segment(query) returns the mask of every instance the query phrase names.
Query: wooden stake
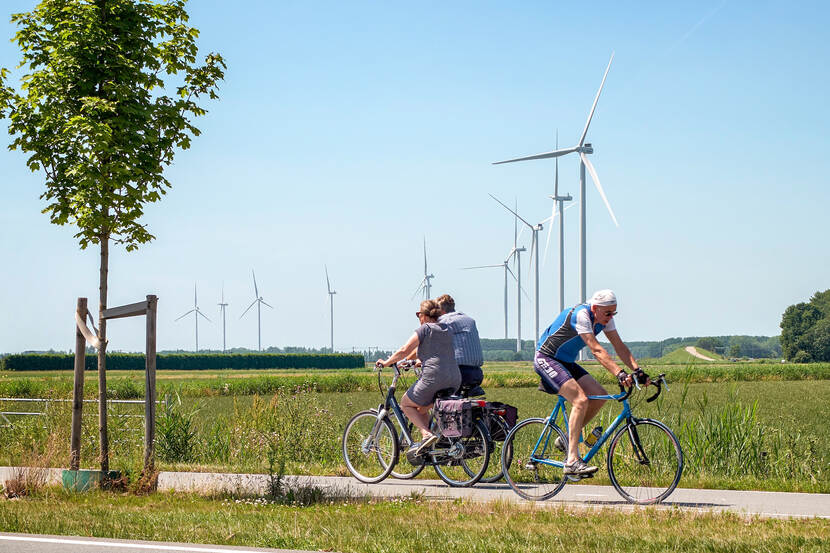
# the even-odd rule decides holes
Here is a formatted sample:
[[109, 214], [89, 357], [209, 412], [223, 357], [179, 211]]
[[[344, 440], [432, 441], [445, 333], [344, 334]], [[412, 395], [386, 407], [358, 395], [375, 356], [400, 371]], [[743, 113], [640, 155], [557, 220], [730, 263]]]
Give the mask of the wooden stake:
[[155, 418], [156, 402], [156, 330], [157, 308], [157, 295], [147, 295], [146, 324], [146, 345], [145, 414], [145, 436], [144, 469], [146, 475], [150, 475], [153, 469], [154, 461]]
[[[73, 402], [70, 451], [70, 470], [79, 470], [80, 464], [80, 459], [82, 416], [86, 339], [76, 321], [76, 335], [74, 369]], [[83, 321], [87, 316], [87, 298], [78, 298], [76, 311], [79, 318]]]

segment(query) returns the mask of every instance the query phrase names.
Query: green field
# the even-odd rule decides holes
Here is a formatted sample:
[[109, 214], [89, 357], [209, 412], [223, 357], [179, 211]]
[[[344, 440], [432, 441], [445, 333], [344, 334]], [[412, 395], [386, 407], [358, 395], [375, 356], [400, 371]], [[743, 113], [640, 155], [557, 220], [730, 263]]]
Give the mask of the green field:
[[[830, 425], [824, 424], [830, 415], [830, 380], [821, 379], [828, 366], [759, 364], [749, 365], [706, 366], [707, 372], [700, 372], [698, 367], [664, 367], [674, 377], [671, 390], [653, 404], [646, 404], [641, 393], [632, 401], [636, 415], [660, 418], [676, 431], [686, 453], [687, 467], [681, 486], [830, 492]], [[159, 383], [188, 383], [195, 387], [171, 388], [190, 392], [172, 397], [169, 408], [159, 408], [157, 447], [160, 469], [235, 472], [265, 472], [276, 469], [284, 462], [285, 472], [303, 474], [346, 474], [339, 451], [340, 434], [349, 417], [359, 410], [377, 406], [382, 400], [375, 378], [366, 371], [318, 374], [212, 373], [195, 384], [181, 373], [160, 375]], [[52, 405], [49, 416], [16, 420], [13, 428], [0, 430], [0, 465], [37, 464], [66, 467], [68, 456], [70, 406], [65, 403]], [[537, 379], [518, 363], [488, 369], [488, 398], [518, 405], [520, 418], [547, 415], [554, 398], [535, 390]], [[139, 406], [111, 406], [110, 430], [112, 466], [133, 475], [140, 469], [142, 439], [141, 418], [124, 416], [142, 413]], [[199, 393], [210, 379], [220, 382], [268, 381], [271, 392], [260, 395], [230, 395]], [[93, 405], [87, 405], [84, 418], [83, 465], [94, 467], [97, 453], [97, 419]], [[617, 413], [611, 403], [601, 412], [599, 422], [604, 425]], [[807, 372], [813, 380], [790, 380], [796, 372], [780, 372], [782, 368]], [[66, 376], [42, 375], [44, 386], [52, 386]], [[15, 408], [13, 403], [0, 402], [3, 411]], [[346, 391], [314, 391], [329, 387]]]
[[784, 520], [747, 518], [732, 514], [709, 514], [677, 510], [639, 509], [632, 512], [535, 507], [493, 503], [480, 505], [461, 502], [428, 504], [416, 499], [372, 501], [361, 500], [322, 502], [309, 507], [230, 499], [215, 499], [160, 493], [140, 497], [105, 493], [70, 494], [59, 491], [48, 491], [17, 501], [0, 500], [0, 531], [150, 540], [327, 551], [378, 553], [409, 551], [502, 552], [549, 553], [552, 549], [643, 553], [684, 552], [740, 553], [773, 552], [809, 553], [830, 551], [827, 538], [830, 524], [827, 520]]

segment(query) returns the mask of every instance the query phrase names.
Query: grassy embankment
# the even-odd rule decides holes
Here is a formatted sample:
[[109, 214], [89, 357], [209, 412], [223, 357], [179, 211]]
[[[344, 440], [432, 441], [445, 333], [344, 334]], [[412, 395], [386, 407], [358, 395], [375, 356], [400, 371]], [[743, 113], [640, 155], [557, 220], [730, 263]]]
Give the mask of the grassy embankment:
[[677, 510], [639, 509], [632, 512], [605, 510], [542, 509], [510, 504], [471, 504], [457, 501], [440, 508], [428, 507], [416, 498], [394, 501], [338, 500], [309, 507], [204, 498], [185, 495], [117, 496], [106, 493], [69, 494], [61, 491], [48, 491], [17, 501], [0, 500], [0, 531], [280, 548], [373, 553], [408, 551], [504, 552], [545, 553], [557, 548], [582, 551], [647, 552], [827, 552], [830, 548], [827, 539], [830, 523], [826, 520], [761, 520], [730, 514], [705, 514]]

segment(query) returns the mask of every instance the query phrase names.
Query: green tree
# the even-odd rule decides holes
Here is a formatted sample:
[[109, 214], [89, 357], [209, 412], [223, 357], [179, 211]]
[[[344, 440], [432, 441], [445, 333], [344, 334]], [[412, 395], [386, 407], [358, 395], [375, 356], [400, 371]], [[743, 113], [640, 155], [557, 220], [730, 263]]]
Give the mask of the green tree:
[[816, 324], [824, 318], [822, 312], [811, 303], [801, 303], [789, 306], [784, 312], [780, 326], [782, 330], [780, 342], [784, 358], [796, 362], [803, 362], [823, 359], [814, 359], [810, 331]]
[[696, 341], [695, 347], [704, 349], [713, 353], [717, 353], [719, 349], [723, 347], [722, 341], [715, 337], [701, 337]]
[[[199, 132], [192, 119], [207, 113], [198, 101], [207, 98], [214, 99], [226, 66], [221, 56], [212, 52], [197, 64], [197, 29], [189, 26], [184, 0], [43, 0], [30, 12], [11, 15], [18, 28], [14, 40], [22, 52], [21, 66], [25, 74], [19, 92], [6, 85], [7, 71], [0, 72], [0, 115], [9, 117], [10, 148], [26, 152], [29, 169], [44, 172], [46, 188], [40, 197], [48, 203], [43, 210], [55, 225], [75, 224], [78, 229], [76, 236], [82, 250], [93, 244], [100, 246], [99, 285], [99, 337], [103, 345], [98, 352], [99, 386], [103, 395], [106, 389], [106, 322], [101, 315], [107, 306], [109, 247], [111, 242], [132, 251], [155, 238], [141, 221], [146, 204], [157, 202], [170, 186], [163, 173], [178, 149], [187, 149]], [[101, 470], [108, 470], [106, 418], [101, 415]], [[168, 85], [175, 92], [168, 95]]]

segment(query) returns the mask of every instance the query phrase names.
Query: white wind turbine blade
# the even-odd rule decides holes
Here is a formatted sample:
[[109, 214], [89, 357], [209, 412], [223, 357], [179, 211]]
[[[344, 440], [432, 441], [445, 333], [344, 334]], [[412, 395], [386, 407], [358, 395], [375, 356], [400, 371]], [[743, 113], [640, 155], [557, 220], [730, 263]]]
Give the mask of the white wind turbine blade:
[[255, 273], [253, 269], [252, 268], [252, 273], [253, 281], [255, 288], [255, 295], [258, 299], [259, 297], [258, 289], [255, 277]]
[[541, 159], [556, 158], [573, 152], [577, 150], [577, 147], [571, 147], [533, 155], [510, 159], [502, 161], [494, 162], [491, 164], [501, 164], [521, 161]]
[[425, 236], [424, 238], [423, 246], [424, 256], [424, 273], [425, 277], [428, 273], [427, 264], [427, 258], [426, 247]]
[[495, 196], [493, 194], [489, 194], [490, 197], [496, 201], [511, 213], [513, 214], [527, 226], [533, 228], [533, 226], [519, 215], [514, 210], [510, 208], [501, 201]]
[[600, 183], [597, 173], [587, 157], [584, 153], [580, 152], [580, 156], [588, 170], [596, 187], [604, 202], [615, 225], [619, 227], [617, 220], [609, 202]]
[[197, 316], [201, 315], [204, 318], [210, 322], [212, 322], [207, 316], [203, 314], [200, 310], [196, 309]]
[[[516, 276], [510, 268], [506, 266], [504, 266], [508, 273], [513, 277], [514, 281], [518, 282], [518, 280]], [[524, 289], [525, 288], [521, 287], [522, 292], [526, 298], [526, 299], [530, 300], [530, 298], [528, 294]]]
[[557, 206], [558, 202], [554, 200], [552, 207], [552, 212], [551, 216], [546, 220], [550, 221], [550, 222], [546, 238], [546, 243], [543, 255], [543, 267], [546, 263], [546, 262], [550, 240], [554, 224], [553, 223], [555, 218], [557, 214]]
[[261, 298], [259, 301], [264, 305], [268, 307], [273, 309], [273, 306], [272, 306], [263, 300]]
[[257, 299], [256, 298], [242, 314], [240, 317], [240, 320], [259, 300]]
[[196, 284], [194, 284], [194, 307], [196, 307], [198, 305], [197, 300], [197, 291]]
[[181, 319], [185, 317], [191, 313], [192, 313], [197, 310], [196, 309], [192, 309], [187, 312], [174, 320], [174, 322], [176, 322]]
[[327, 266], [324, 265], [326, 277], [327, 287], [327, 291], [330, 295], [331, 294], [331, 290], [329, 276], [327, 270]]
[[489, 268], [498, 267], [500, 268], [504, 266], [503, 262], [500, 264], [488, 265], [480, 266], [464, 267], [460, 269], [463, 270], [469, 270], [474, 269]]
[[419, 284], [416, 290], [413, 294], [411, 299], [414, 299], [424, 288], [425, 282], [427, 279], [427, 278], [426, 274]]
[[614, 52], [612, 54], [606, 69], [602, 80], [601, 85], [596, 95], [584, 129], [579, 141], [579, 147], [583, 146], [588, 130], [590, 124], [601, 93], [608, 73], [612, 62], [614, 57]]

